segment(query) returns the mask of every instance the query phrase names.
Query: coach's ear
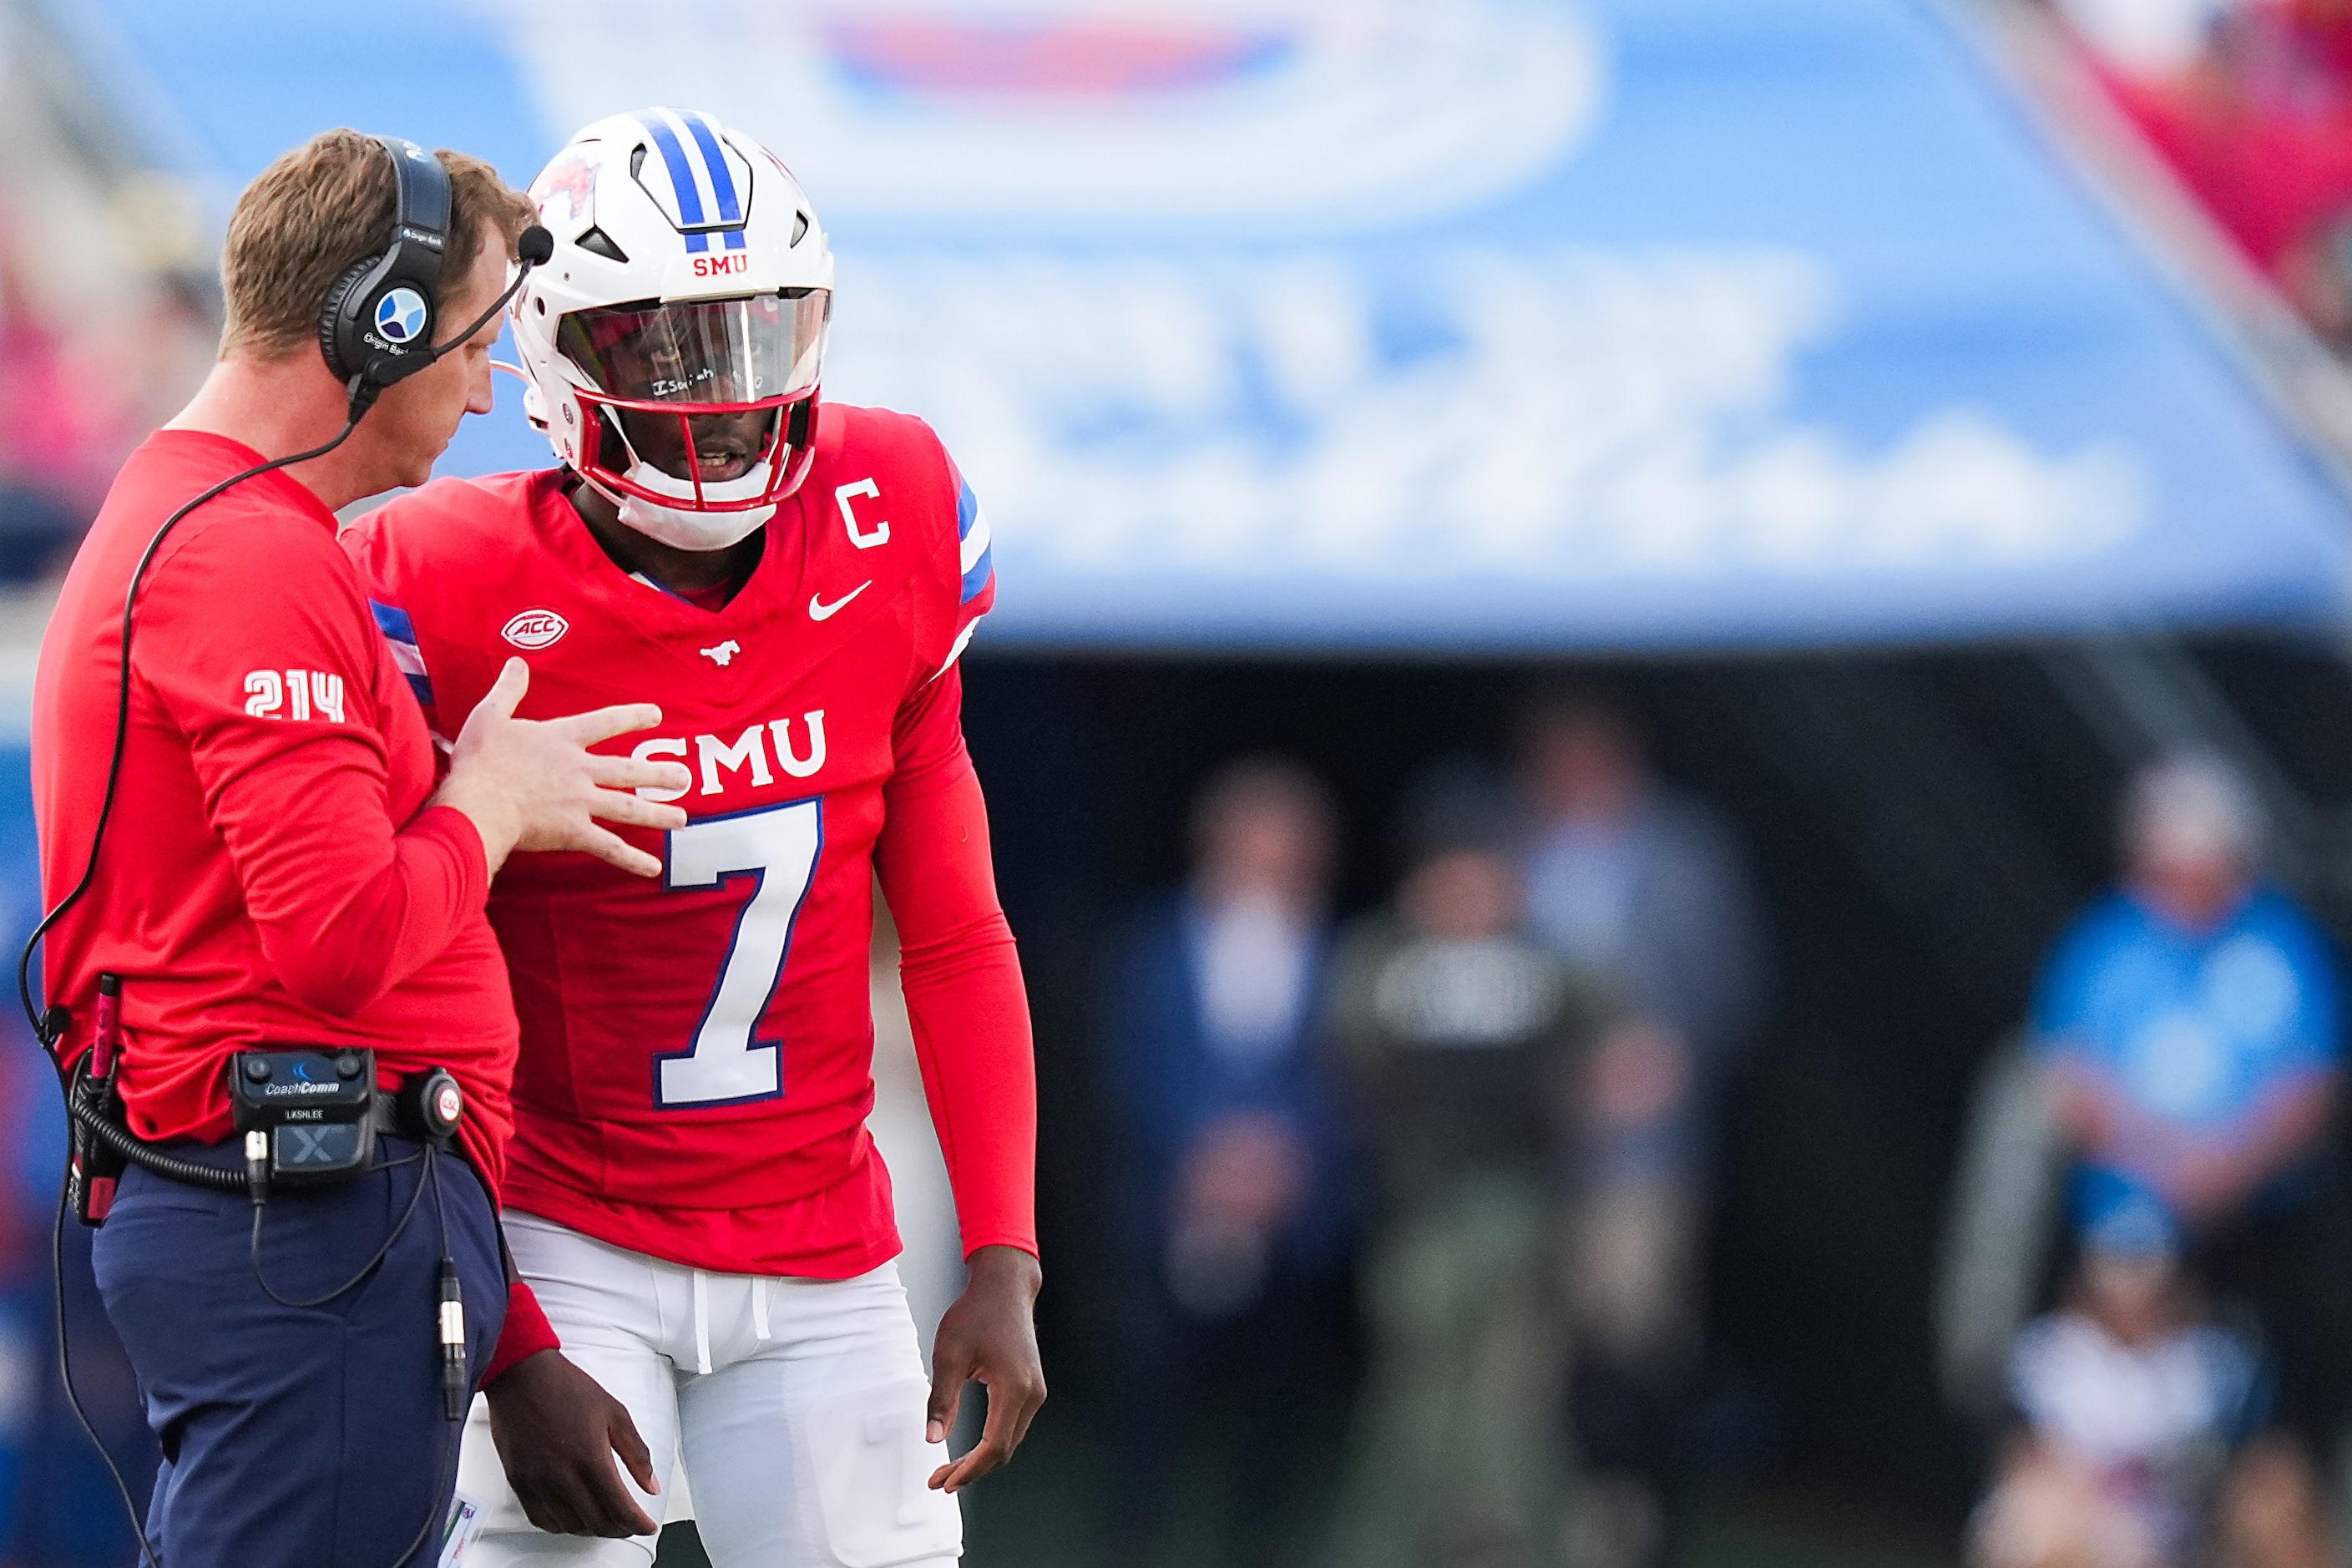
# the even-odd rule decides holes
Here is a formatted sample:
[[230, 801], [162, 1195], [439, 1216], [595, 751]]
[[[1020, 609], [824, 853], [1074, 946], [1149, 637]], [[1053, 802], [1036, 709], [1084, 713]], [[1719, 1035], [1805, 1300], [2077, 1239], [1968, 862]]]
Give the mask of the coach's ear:
[[616, 1455], [645, 1497], [657, 1496], [661, 1489], [648, 1450], [626, 1408], [559, 1351], [548, 1349], [507, 1369], [485, 1392], [494, 1442], [510, 1485], [531, 1524], [550, 1532], [615, 1539], [656, 1534], [659, 1527], [633, 1496], [614, 1460]]

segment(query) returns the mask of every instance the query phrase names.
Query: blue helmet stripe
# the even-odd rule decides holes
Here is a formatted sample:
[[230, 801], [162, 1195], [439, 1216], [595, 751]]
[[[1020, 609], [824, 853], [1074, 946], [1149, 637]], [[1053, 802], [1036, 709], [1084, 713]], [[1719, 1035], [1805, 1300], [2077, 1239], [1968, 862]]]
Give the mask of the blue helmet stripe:
[[707, 121], [698, 113], [683, 113], [679, 117], [695, 140], [709, 175], [719, 211], [719, 221], [731, 224], [743, 222], [743, 216], [734, 182], [723, 152]]
[[694, 137], [710, 178], [721, 222], [739, 226], [724, 231], [724, 247], [739, 251], [748, 247], [742, 227], [744, 214], [725, 153], [707, 119], [698, 113], [681, 113], [680, 118]]
[[[652, 113], [638, 116], [661, 153], [677, 200], [681, 221], [688, 226], [699, 226], [705, 222], [700, 195], [681, 144], [667, 123]], [[708, 251], [708, 235], [697, 232], [686, 234], [686, 248], [690, 252]]]

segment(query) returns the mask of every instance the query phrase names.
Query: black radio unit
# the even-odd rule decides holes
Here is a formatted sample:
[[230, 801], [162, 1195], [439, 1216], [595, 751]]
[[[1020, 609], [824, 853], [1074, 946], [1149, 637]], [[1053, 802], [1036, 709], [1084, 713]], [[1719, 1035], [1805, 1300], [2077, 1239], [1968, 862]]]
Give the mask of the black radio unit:
[[274, 1188], [329, 1184], [352, 1179], [368, 1168], [374, 1153], [376, 1076], [373, 1052], [360, 1048], [239, 1051], [231, 1058], [228, 1088], [236, 1130], [247, 1136], [249, 1160], [255, 1156], [254, 1135], [266, 1138], [268, 1181]]

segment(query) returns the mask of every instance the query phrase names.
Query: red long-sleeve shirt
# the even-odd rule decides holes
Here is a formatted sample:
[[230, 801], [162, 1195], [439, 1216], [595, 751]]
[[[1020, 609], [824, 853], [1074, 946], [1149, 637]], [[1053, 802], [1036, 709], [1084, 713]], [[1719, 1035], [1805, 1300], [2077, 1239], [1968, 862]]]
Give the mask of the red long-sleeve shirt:
[[[470, 822], [451, 808], [425, 808], [436, 773], [429, 734], [374, 625], [330, 511], [300, 483], [277, 472], [246, 481], [184, 519], [158, 552], [142, 585], [133, 645], [131, 717], [111, 821], [91, 889], [46, 941], [43, 973], [48, 999], [73, 1011], [63, 1062], [87, 1049], [98, 973], [123, 975], [123, 1093], [133, 1131], [149, 1139], [219, 1139], [231, 1131], [223, 1064], [236, 1048], [303, 1045], [373, 1047], [384, 1088], [411, 1069], [446, 1066], [467, 1090], [466, 1150], [495, 1190], [502, 1173], [517, 1026], [486, 904], [488, 885], [483, 845]], [[58, 899], [82, 874], [108, 771], [117, 698], [122, 597], [136, 559], [168, 513], [211, 484], [262, 459], [248, 448], [215, 434], [163, 430], [126, 463], [68, 574], [41, 651], [33, 721], [34, 793], [47, 896]]]
[[1014, 940], [997, 899], [985, 802], [961, 731], [961, 671], [950, 668], [899, 719], [906, 762], [884, 790], [886, 819], [874, 851], [875, 869], [900, 938], [900, 978], [929, 1108], [954, 1195], [967, 1255], [983, 1245], [1009, 1245], [1036, 1254], [1034, 1207], [1035, 1091], [1028, 1009]]

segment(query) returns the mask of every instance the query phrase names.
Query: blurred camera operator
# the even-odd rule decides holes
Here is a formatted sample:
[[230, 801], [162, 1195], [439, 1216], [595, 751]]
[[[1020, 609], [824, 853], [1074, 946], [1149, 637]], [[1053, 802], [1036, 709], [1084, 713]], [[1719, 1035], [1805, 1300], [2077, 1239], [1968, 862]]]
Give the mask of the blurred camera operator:
[[[659, 721], [651, 706], [622, 706], [540, 724], [512, 717], [529, 676], [517, 659], [464, 726], [440, 783], [423, 717], [336, 537], [336, 508], [425, 478], [464, 415], [491, 408], [488, 355], [509, 265], [532, 208], [479, 160], [443, 152], [437, 173], [402, 168], [423, 151], [339, 130], [280, 157], [241, 196], [223, 259], [228, 317], [218, 363], [192, 404], [129, 458], [68, 574], [41, 653], [33, 729], [35, 795], [48, 900], [89, 882], [47, 938], [43, 972], [58, 1066], [73, 1070], [100, 1041], [99, 975], [121, 976], [121, 1125], [150, 1150], [256, 1182], [256, 1196], [128, 1166], [94, 1251], [100, 1293], [131, 1359], [164, 1459], [146, 1525], [169, 1568], [378, 1568], [437, 1550], [458, 1447], [436, 1291], [453, 1259], [464, 1305], [463, 1372], [481, 1384], [556, 1342], [524, 1288], [509, 1292], [495, 1216], [517, 1031], [506, 975], [484, 910], [490, 877], [513, 850], [578, 850], [646, 874], [659, 868], [595, 821], [675, 826], [684, 815], [630, 792], [686, 785], [683, 767], [593, 754], [595, 743]], [[328, 1051], [353, 1069], [373, 1050], [379, 1091], [443, 1068], [464, 1093], [453, 1161], [390, 1120], [369, 1165], [335, 1184], [275, 1190], [233, 1131], [226, 1078], [234, 1052]], [[126, 676], [123, 604], [140, 558], [168, 517], [232, 474], [329, 444], [359, 400], [321, 353], [322, 318], [359, 268], [414, 237], [408, 191], [429, 177], [447, 198], [433, 279], [367, 313], [441, 351], [399, 379], [328, 454], [246, 479], [184, 516], [140, 576]], [[632, 1445], [625, 1414], [576, 1371], [569, 1412]], [[629, 1508], [609, 1473], [610, 1508]]]
[[1388, 908], [1352, 925], [1333, 962], [1328, 1026], [1353, 1100], [1375, 1190], [1360, 1289], [1370, 1356], [1328, 1562], [1352, 1568], [1415, 1568], [1425, 1562], [1543, 1563], [1554, 1560], [1567, 1499], [1570, 1463], [1557, 1414], [1566, 1327], [1563, 1183], [1581, 1061], [1612, 1009], [1591, 979], [1558, 956], [1528, 927], [1520, 875], [1502, 845], [1481, 829], [1502, 814], [1468, 811], [1464, 798], [1429, 802], [1415, 859]]

